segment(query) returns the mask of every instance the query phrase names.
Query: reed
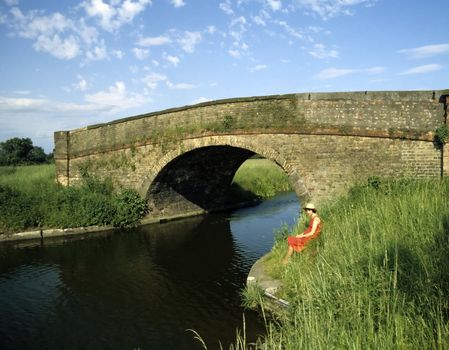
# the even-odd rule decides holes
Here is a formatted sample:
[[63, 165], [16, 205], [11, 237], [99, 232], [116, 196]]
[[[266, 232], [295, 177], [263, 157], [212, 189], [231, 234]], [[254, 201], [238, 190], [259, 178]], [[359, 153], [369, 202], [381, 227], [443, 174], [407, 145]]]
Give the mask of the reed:
[[279, 264], [286, 250], [285, 229], [279, 233], [272, 251], [267, 258], [267, 271], [283, 281], [281, 296], [292, 304], [290, 314], [282, 321], [281, 326], [269, 325], [267, 335], [259, 349], [444, 349], [449, 347], [449, 181], [445, 180], [408, 180], [388, 182], [372, 181], [365, 185], [355, 187], [349, 195], [321, 209], [319, 213], [324, 223], [323, 234], [301, 253], [294, 256], [290, 264], [285, 267]]

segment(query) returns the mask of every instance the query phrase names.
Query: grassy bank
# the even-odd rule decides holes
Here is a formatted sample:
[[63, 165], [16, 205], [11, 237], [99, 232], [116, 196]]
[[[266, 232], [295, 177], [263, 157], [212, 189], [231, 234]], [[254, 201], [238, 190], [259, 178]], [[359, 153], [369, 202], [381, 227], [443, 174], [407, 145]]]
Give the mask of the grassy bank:
[[285, 238], [289, 233], [286, 229], [280, 230], [275, 244], [267, 259], [267, 272], [283, 281], [283, 289], [280, 296], [289, 301], [292, 306], [287, 317], [278, 324], [268, 323], [268, 335], [259, 348], [269, 349], [449, 349], [449, 180], [440, 181], [406, 181], [383, 183], [372, 179], [367, 185], [354, 188], [349, 195], [330, 206], [321, 209], [319, 213], [325, 223], [321, 237], [312, 243], [303, 253], [295, 255], [289, 265], [283, 267], [280, 262], [286, 250]]
[[[105, 182], [101, 183], [91, 178], [86, 178], [83, 186], [66, 188], [56, 184], [54, 180], [55, 172], [54, 165], [43, 165], [12, 167], [0, 167], [0, 234], [39, 228], [55, 228], [78, 227], [97, 225], [127, 226], [136, 224], [146, 212], [145, 201], [132, 190], [124, 189], [118, 193], [114, 192], [111, 184]], [[249, 159], [236, 173], [230, 196], [233, 203], [237, 203], [258, 198], [267, 198], [279, 192], [289, 190], [290, 186], [286, 174], [272, 162], [265, 159]]]
[[146, 203], [135, 191], [128, 189], [122, 189], [118, 191], [113, 191], [112, 185], [105, 182], [99, 182], [87, 177], [82, 186], [66, 188], [55, 183], [54, 178], [54, 165], [37, 165], [13, 168], [9, 167], [0, 167], [0, 233], [9, 233], [38, 228], [56, 228], [79, 227], [97, 225], [110, 225], [122, 227], [135, 225], [146, 212]]

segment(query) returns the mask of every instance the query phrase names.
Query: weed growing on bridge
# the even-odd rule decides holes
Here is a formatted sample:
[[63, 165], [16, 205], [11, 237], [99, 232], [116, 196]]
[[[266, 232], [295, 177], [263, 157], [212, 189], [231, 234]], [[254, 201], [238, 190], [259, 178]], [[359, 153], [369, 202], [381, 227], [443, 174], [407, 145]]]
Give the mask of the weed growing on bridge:
[[440, 148], [442, 148], [449, 139], [449, 129], [447, 125], [444, 125], [436, 129], [435, 134], [435, 138], [434, 138], [436, 145]]
[[267, 260], [267, 270], [283, 281], [282, 297], [291, 303], [290, 313], [278, 327], [272, 324], [267, 325], [268, 334], [260, 345], [259, 349], [391, 349], [395, 348], [414, 349], [443, 349], [449, 346], [449, 179], [420, 181], [406, 180], [390, 182], [376, 180], [354, 188], [349, 195], [320, 211], [324, 224], [323, 235], [302, 253], [295, 256], [287, 267], [280, 266], [280, 262], [286, 249], [285, 234], [281, 234]]

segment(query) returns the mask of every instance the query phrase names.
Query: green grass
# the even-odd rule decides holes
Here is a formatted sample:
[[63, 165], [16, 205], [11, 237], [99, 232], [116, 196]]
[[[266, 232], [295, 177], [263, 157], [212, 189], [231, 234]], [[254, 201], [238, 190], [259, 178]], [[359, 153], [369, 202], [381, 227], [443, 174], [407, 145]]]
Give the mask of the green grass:
[[36, 186], [51, 186], [55, 181], [55, 168], [54, 164], [45, 164], [43, 165], [36, 165], [12, 167], [0, 167], [0, 185], [5, 185], [17, 189], [22, 189], [27, 192]]
[[138, 196], [135, 191], [124, 188], [113, 191], [113, 185], [107, 182], [100, 182], [90, 178], [86, 178], [83, 185], [78, 187], [64, 187], [57, 184], [54, 177], [54, 165], [38, 165], [34, 166], [23, 166], [15, 168], [7, 167], [0, 167], [0, 234], [10, 233], [39, 228], [56, 228], [79, 227], [96, 225], [133, 226], [147, 213], [146, 201]]
[[273, 196], [278, 193], [293, 190], [286, 174], [281, 168], [271, 161], [267, 159], [249, 159], [241, 165], [241, 166], [237, 171], [234, 177], [233, 183], [239, 185], [244, 190], [252, 193], [261, 198], [268, 198]]
[[449, 179], [428, 181], [372, 182], [368, 185], [355, 187], [349, 195], [326, 207], [321, 208], [319, 213], [324, 223], [323, 234], [300, 254], [296, 254], [289, 265], [283, 267], [280, 262], [287, 249], [285, 238], [289, 232], [284, 228], [279, 231], [275, 246], [267, 258], [267, 272], [282, 280], [283, 286], [280, 296], [290, 301], [292, 306], [288, 317], [279, 325], [269, 323], [267, 337], [259, 344], [259, 348], [272, 349], [449, 349]]

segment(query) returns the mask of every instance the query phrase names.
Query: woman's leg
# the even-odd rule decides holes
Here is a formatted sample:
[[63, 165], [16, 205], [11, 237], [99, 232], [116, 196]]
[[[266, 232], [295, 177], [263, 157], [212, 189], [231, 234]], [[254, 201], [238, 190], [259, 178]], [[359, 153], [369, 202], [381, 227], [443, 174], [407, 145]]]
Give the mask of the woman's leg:
[[283, 264], [287, 264], [293, 252], [293, 250], [292, 246], [289, 245], [288, 248], [288, 250], [285, 256], [282, 261]]

